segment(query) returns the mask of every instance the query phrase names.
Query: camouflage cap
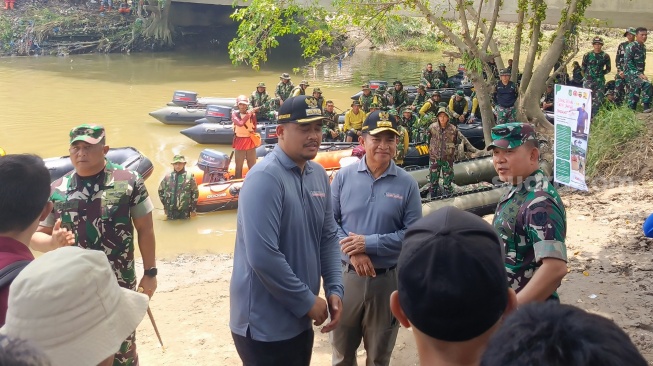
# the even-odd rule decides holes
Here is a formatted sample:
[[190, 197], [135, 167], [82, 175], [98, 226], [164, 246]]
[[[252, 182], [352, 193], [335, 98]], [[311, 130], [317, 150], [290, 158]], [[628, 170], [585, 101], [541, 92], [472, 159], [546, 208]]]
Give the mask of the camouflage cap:
[[308, 82], [306, 80], [302, 80], [299, 84], [300, 86], [303, 85], [307, 87], [310, 86]]
[[282, 73], [280, 76], [281, 79], [290, 80], [291, 78], [288, 73]]
[[492, 128], [491, 136], [493, 141], [487, 148], [487, 150], [497, 147], [505, 149], [510, 148], [516, 148], [520, 146], [525, 142], [530, 140], [537, 141], [534, 128], [532, 125], [527, 123], [513, 122], [514, 123], [509, 123], [498, 125]]
[[602, 39], [603, 38], [596, 36], [598, 37], [594, 37], [592, 41], [592, 45], [596, 44], [600, 44], [603, 45], [604, 43]]
[[266, 86], [264, 82], [260, 82], [259, 84], [258, 82], [257, 88], [259, 87], [266, 88]]
[[185, 157], [182, 155], [175, 155], [172, 160], [171, 164], [180, 163], [186, 163]]
[[628, 34], [635, 35], [636, 35], [636, 28], [633, 27], [628, 27], [623, 35], [625, 38]]
[[402, 113], [407, 113], [407, 112], [412, 114], [412, 110], [409, 108], [404, 108], [402, 111]]
[[370, 84], [365, 84], [361, 86], [362, 90], [369, 90], [371, 89], [369, 85]]
[[377, 103], [371, 103], [370, 106], [370, 108], [379, 108], [379, 104]]
[[312, 96], [300, 95], [295, 97], [291, 97], [286, 100], [278, 111], [278, 123], [285, 123], [292, 122], [301, 124], [304, 123], [309, 123], [318, 121], [322, 121], [326, 118], [322, 114], [322, 110], [319, 108], [317, 99]]
[[503, 69], [501, 69], [499, 73], [501, 77], [502, 76], [509, 76], [511, 75], [511, 71], [509, 69], [505, 68]]
[[72, 129], [69, 134], [70, 140], [70, 145], [77, 141], [83, 141], [93, 145], [99, 143], [105, 136], [105, 131], [103, 126], [99, 125], [83, 124]]
[[445, 67], [447, 66], [443, 63], [441, 63], [440, 62], [439, 67]]
[[438, 110], [437, 114], [436, 112], [436, 117], [440, 115], [441, 113], [445, 113], [451, 120], [451, 114], [448, 108], [440, 107]]
[[422, 84], [418, 85], [417, 89], [426, 90], [426, 86]]
[[322, 94], [322, 92], [320, 88], [318, 87], [314, 88], [313, 89], [313, 93], [318, 93]]
[[373, 135], [386, 131], [390, 131], [399, 136], [397, 129], [397, 122], [395, 117], [386, 111], [374, 111], [367, 116], [363, 123], [361, 131]]

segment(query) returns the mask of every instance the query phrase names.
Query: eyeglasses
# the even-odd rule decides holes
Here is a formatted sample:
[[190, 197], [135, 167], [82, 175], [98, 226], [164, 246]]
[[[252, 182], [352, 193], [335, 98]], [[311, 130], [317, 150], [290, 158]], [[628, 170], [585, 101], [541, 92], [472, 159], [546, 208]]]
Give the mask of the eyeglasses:
[[79, 144], [79, 145], [70, 146], [69, 150], [70, 154], [77, 154], [81, 152], [86, 153], [95, 149], [99, 146], [101, 146], [99, 144], [93, 145], [83, 145]]

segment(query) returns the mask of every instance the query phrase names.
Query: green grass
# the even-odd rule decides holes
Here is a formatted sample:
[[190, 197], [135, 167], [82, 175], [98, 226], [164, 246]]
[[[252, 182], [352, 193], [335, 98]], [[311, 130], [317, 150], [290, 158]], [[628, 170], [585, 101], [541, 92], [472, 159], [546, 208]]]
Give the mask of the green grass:
[[632, 145], [632, 141], [642, 134], [645, 129], [645, 122], [636, 117], [635, 112], [625, 106], [612, 110], [603, 110], [599, 112], [592, 122], [591, 127], [591, 139], [590, 137], [587, 153], [587, 176], [591, 178], [604, 173], [616, 163], [618, 163], [625, 154], [629, 154], [627, 148], [639, 148]]

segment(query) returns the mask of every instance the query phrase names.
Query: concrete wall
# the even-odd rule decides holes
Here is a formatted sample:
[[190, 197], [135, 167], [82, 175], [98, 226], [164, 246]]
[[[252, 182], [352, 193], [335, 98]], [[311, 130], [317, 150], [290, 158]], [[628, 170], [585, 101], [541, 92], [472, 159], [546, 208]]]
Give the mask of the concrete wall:
[[[643, 26], [653, 30], [653, 0], [593, 0], [592, 4], [586, 13], [587, 17], [599, 19], [611, 27], [621, 28]], [[201, 23], [212, 22], [208, 17], [214, 17], [215, 13], [204, 7], [196, 8], [183, 6], [183, 23], [190, 23], [195, 16]], [[546, 24], [557, 24], [559, 20], [561, 11], [565, 6], [565, 0], [545, 0], [548, 6]], [[516, 11], [517, 5], [517, 0], [504, 0], [502, 9], [500, 13], [500, 21], [509, 22], [515, 22], [517, 17]], [[232, 0], [173, 0], [173, 3], [188, 3], [218, 5], [225, 6], [218, 8], [220, 12], [232, 13]], [[455, 17], [454, 10], [450, 6], [449, 0], [433, 0], [432, 4], [444, 12], [445, 17]], [[489, 0], [484, 6], [484, 12], [492, 9], [496, 0]], [[330, 0], [319, 0], [322, 5], [326, 7], [330, 6]], [[490, 13], [485, 13], [484, 17], [489, 17]], [[478, 0], [474, 1], [478, 4]]]

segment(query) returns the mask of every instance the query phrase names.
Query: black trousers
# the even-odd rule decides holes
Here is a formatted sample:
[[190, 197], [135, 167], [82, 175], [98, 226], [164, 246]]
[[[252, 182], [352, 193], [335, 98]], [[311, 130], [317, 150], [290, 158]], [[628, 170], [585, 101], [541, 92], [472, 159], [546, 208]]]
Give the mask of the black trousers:
[[238, 353], [242, 361], [244, 366], [309, 366], [311, 360], [314, 337], [314, 332], [312, 328], [295, 337], [287, 340], [272, 342], [265, 342], [253, 340], [248, 330], [246, 338], [232, 332], [232, 336]]

